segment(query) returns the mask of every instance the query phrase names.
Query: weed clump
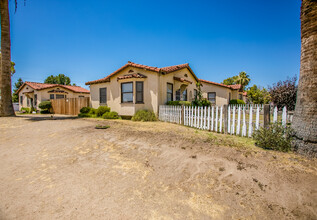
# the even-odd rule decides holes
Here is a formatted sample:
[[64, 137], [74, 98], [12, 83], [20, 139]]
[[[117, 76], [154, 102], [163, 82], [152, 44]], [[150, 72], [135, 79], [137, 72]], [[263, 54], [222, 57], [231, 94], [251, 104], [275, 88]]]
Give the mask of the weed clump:
[[255, 131], [253, 135], [253, 139], [255, 140], [255, 145], [265, 149], [287, 152], [291, 150], [291, 145], [293, 133], [293, 131], [289, 126], [285, 126], [285, 127], [278, 123], [274, 123], [267, 127], [262, 127], [258, 130]]

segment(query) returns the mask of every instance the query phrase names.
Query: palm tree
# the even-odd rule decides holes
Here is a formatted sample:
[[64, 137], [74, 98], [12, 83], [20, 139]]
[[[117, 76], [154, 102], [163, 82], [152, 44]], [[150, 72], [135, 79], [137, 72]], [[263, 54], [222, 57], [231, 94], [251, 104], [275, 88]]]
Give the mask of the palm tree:
[[300, 76], [299, 80], [296, 105], [292, 126], [295, 132], [293, 144], [294, 147], [299, 153], [315, 157], [317, 157], [317, 0], [302, 0], [301, 13], [300, 17], [301, 19], [301, 41], [302, 45], [301, 50], [301, 57]]
[[241, 90], [243, 90], [249, 83], [251, 79], [250, 79], [248, 74], [245, 72], [240, 72], [235, 81], [236, 84], [241, 84], [242, 86]]
[[0, 116], [11, 116], [15, 115], [13, 108], [12, 102], [11, 89], [11, 51], [10, 30], [9, 7], [8, 0], [0, 0], [1, 23], [1, 55], [0, 70], [1, 68], [0, 75]]

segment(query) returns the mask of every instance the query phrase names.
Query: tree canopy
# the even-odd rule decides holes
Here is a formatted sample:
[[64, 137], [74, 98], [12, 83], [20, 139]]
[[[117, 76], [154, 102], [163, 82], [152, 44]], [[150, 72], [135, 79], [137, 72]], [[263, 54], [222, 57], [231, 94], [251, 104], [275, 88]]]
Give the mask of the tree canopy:
[[271, 97], [271, 101], [280, 109], [285, 106], [286, 106], [288, 110], [292, 110], [291, 111], [295, 109], [297, 90], [297, 86], [296, 81], [297, 83], [297, 78], [296, 76], [292, 78], [287, 78], [287, 80], [278, 82], [273, 84], [273, 85], [268, 87], [269, 92]]
[[238, 77], [236, 76], [232, 76], [234, 77], [230, 77], [224, 80], [223, 81], [222, 83], [226, 85], [232, 85], [236, 84], [236, 81]]
[[[53, 84], [72, 85], [71, 84], [71, 79], [67, 76], [63, 74], [61, 74], [54, 76], [55, 75], [51, 75], [46, 78], [44, 82], [44, 83]], [[74, 83], [73, 85], [75, 85]]]
[[237, 75], [232, 77], [230, 77], [224, 80], [223, 81], [222, 83], [226, 85], [230, 85], [241, 84], [244, 89], [248, 84], [249, 84], [251, 80], [249, 75], [245, 72], [241, 71], [243, 72], [241, 72]]
[[247, 90], [247, 94], [248, 100], [250, 103], [257, 104], [268, 104], [270, 101], [270, 95], [268, 91], [264, 88], [258, 87], [257, 85], [253, 85], [253, 86], [248, 88]]

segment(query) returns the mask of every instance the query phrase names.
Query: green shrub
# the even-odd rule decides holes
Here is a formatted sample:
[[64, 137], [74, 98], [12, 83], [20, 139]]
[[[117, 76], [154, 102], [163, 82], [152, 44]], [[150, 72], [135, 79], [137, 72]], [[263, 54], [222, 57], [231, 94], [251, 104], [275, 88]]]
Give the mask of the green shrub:
[[48, 110], [51, 109], [52, 106], [50, 101], [44, 101], [40, 103], [38, 107], [43, 110], [46, 109]]
[[97, 109], [91, 108], [89, 112], [90, 115], [96, 115]]
[[266, 149], [281, 151], [286, 152], [290, 150], [291, 150], [291, 143], [292, 139], [293, 131], [289, 126], [285, 127], [284, 128], [281, 124], [275, 123], [270, 125], [270, 126], [266, 128], [262, 127], [258, 130], [254, 131], [253, 136], [254, 141], [255, 139], [255, 144], [260, 147]]
[[103, 117], [101, 118], [108, 119], [119, 119], [119, 116], [117, 112], [113, 111], [109, 112], [107, 112], [101, 116]]
[[22, 107], [21, 110], [22, 113], [30, 113], [31, 111], [31, 109], [26, 107]]
[[78, 117], [90, 117], [92, 116], [88, 113], [80, 113], [79, 112]]
[[90, 107], [84, 107], [80, 109], [80, 113], [89, 113], [91, 109]]
[[105, 114], [106, 112], [110, 112], [110, 108], [106, 106], [100, 106], [96, 111], [97, 118], [98, 117], [102, 117], [104, 113]]
[[40, 113], [43, 114], [49, 114], [51, 112], [49, 110], [45, 109], [44, 110], [40, 110]]
[[207, 106], [207, 107], [211, 105], [211, 102], [210, 101], [206, 99], [203, 99], [199, 100], [197, 99], [193, 101], [192, 104], [193, 106], [197, 106], [202, 107]]
[[180, 101], [169, 101], [165, 104], [168, 105], [180, 105], [179, 102]]
[[243, 104], [244, 106], [245, 102], [243, 100], [237, 99], [234, 99], [230, 100], [229, 104]]
[[165, 104], [168, 105], [181, 106], [182, 105], [187, 106], [191, 106], [191, 102], [187, 101], [169, 101]]
[[147, 110], [140, 110], [136, 112], [132, 118], [133, 121], [157, 121], [156, 114], [155, 116], [154, 112]]

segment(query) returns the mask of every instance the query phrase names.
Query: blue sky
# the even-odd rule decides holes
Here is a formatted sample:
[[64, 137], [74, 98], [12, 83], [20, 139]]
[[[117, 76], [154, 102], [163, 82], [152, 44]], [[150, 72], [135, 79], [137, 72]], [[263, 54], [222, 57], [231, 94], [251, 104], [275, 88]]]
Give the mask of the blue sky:
[[32, 81], [43, 82], [48, 75], [63, 73], [71, 77], [72, 82], [82, 86], [87, 81], [101, 78], [114, 71], [129, 61], [147, 65], [160, 67], [174, 65], [188, 62], [198, 77], [215, 82], [220, 82], [226, 78], [237, 74], [241, 71], [246, 71], [251, 77], [251, 84], [266, 86], [290, 76], [299, 75], [300, 59], [300, 21], [299, 17], [301, 0], [229, 0], [225, 1], [215, 0], [197, 0], [193, 1], [179, 0], [162, 0], [158, 1], [140, 0], [129, 1], [111, 0], [26, 0], [25, 7], [22, 0], [18, 0], [19, 5], [16, 13], [14, 13], [13, 0], [11, 0], [11, 17], [12, 59], [16, 64], [16, 73], [13, 78], [13, 83], [20, 77], [25, 81]]

